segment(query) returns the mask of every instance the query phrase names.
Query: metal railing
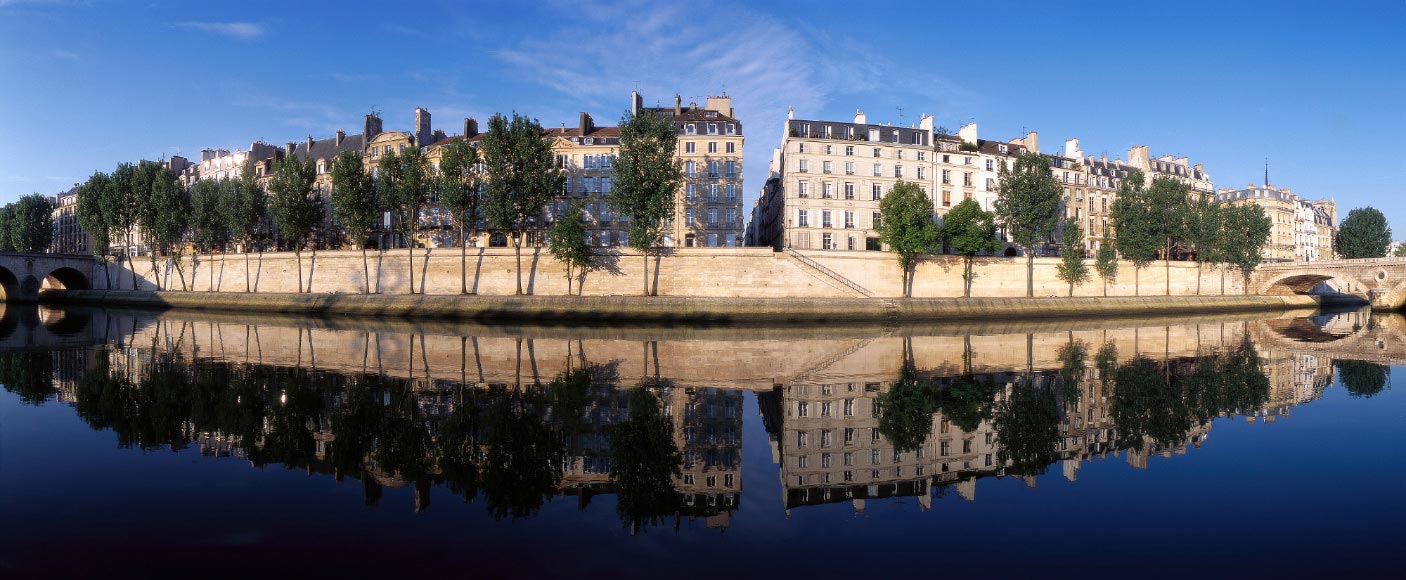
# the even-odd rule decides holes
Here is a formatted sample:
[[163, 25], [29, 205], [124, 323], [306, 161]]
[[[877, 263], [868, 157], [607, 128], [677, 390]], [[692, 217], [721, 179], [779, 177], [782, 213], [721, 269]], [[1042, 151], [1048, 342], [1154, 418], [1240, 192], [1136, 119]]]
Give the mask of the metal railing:
[[840, 283], [859, 294], [865, 297], [873, 297], [872, 293], [839, 274], [808, 257], [792, 249], [786, 252], [803, 264]]

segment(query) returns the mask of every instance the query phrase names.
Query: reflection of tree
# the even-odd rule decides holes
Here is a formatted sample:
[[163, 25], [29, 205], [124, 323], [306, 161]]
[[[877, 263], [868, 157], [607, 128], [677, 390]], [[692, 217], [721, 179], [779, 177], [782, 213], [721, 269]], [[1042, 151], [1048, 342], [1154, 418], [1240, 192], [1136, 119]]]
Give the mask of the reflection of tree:
[[192, 392], [185, 370], [186, 364], [179, 355], [167, 354], [152, 357], [140, 373], [136, 383], [110, 370], [105, 349], [99, 349], [98, 364], [83, 375], [77, 386], [75, 408], [80, 417], [97, 429], [111, 428], [117, 436], [119, 445], [152, 448], [168, 445], [175, 449], [183, 448], [188, 440], [187, 426], [191, 411]]
[[916, 450], [925, 442], [932, 430], [932, 417], [938, 408], [938, 399], [936, 391], [930, 384], [917, 378], [917, 373], [906, 365], [900, 372], [900, 379], [877, 399], [881, 412], [878, 429], [894, 445], [896, 452], [906, 452]]
[[379, 431], [382, 412], [372, 392], [370, 377], [360, 376], [351, 379], [343, 394], [343, 403], [331, 414], [330, 423], [335, 437], [329, 446], [329, 461], [338, 480], [347, 475], [361, 476], [365, 469], [365, 462], [375, 443], [375, 434]]
[[1019, 475], [1041, 475], [1053, 459], [1059, 440], [1059, 410], [1055, 396], [1049, 388], [1016, 381], [1009, 395], [996, 409], [993, 421], [1001, 446], [998, 456], [1000, 462], [1009, 464], [1007, 471]]
[[679, 476], [682, 457], [674, 439], [672, 420], [663, 414], [658, 398], [648, 389], [639, 388], [630, 392], [627, 399], [629, 419], [606, 429], [613, 453], [611, 475], [618, 491], [617, 512], [623, 523], [635, 531], [641, 531], [651, 525], [660, 523], [667, 516], [678, 513], [682, 506], [680, 495], [673, 485], [673, 478]]
[[290, 469], [308, 467], [315, 456], [316, 446], [313, 434], [317, 427], [323, 407], [321, 392], [326, 377], [296, 366], [291, 369], [278, 369], [271, 384], [278, 398], [267, 407], [265, 434], [260, 445], [246, 445], [249, 460], [256, 466], [279, 463]]
[[462, 400], [443, 421], [439, 426], [438, 449], [439, 464], [441, 475], [452, 492], [462, 497], [465, 502], [471, 502], [478, 494], [480, 473], [480, 454], [478, 442], [482, 419], [480, 409], [475, 402], [465, 404]]
[[1371, 397], [1384, 390], [1388, 382], [1390, 369], [1386, 366], [1364, 361], [1340, 360], [1335, 362], [1340, 382], [1350, 395], [1354, 397]]
[[992, 381], [974, 377], [969, 374], [956, 377], [939, 395], [939, 403], [941, 411], [951, 424], [968, 433], [974, 432], [982, 422], [992, 417], [995, 401], [995, 396], [1001, 389], [1000, 385]]
[[1098, 369], [1100, 377], [1101, 395], [1106, 396], [1111, 393], [1113, 382], [1117, 367], [1118, 353], [1116, 345], [1110, 341], [1104, 343], [1099, 349], [1095, 356], [1095, 367]]
[[565, 448], [559, 435], [543, 422], [545, 397], [536, 389], [510, 391], [489, 404], [484, 415], [485, 437], [490, 443], [480, 466], [481, 486], [488, 510], [497, 518], [515, 518], [533, 516], [548, 497], [555, 492], [560, 482], [565, 461]]
[[1087, 344], [1082, 341], [1072, 339], [1058, 350], [1058, 358], [1061, 364], [1059, 375], [1061, 383], [1061, 393], [1067, 405], [1077, 405], [1082, 394], [1081, 385], [1086, 366], [1086, 360], [1088, 352]]
[[1162, 366], [1142, 356], [1138, 356], [1117, 369], [1115, 377], [1116, 387], [1110, 406], [1110, 411], [1117, 429], [1119, 446], [1140, 448], [1148, 438], [1158, 445], [1173, 445], [1182, 441], [1191, 428], [1193, 423], [1181, 385], [1173, 386], [1167, 379]]
[[1222, 415], [1256, 412], [1267, 400], [1270, 385], [1258, 355], [1250, 343], [1246, 342], [1231, 351], [1198, 358], [1188, 371], [1169, 362], [1158, 363], [1140, 356], [1116, 369], [1116, 385], [1110, 411], [1118, 430], [1118, 446], [1139, 447], [1147, 443], [1165, 447], [1182, 443], [1192, 429]]
[[33, 352], [6, 353], [0, 356], [0, 383], [9, 391], [19, 396], [22, 402], [35, 405], [43, 403], [50, 395], [53, 388], [54, 365], [55, 359], [49, 351]]

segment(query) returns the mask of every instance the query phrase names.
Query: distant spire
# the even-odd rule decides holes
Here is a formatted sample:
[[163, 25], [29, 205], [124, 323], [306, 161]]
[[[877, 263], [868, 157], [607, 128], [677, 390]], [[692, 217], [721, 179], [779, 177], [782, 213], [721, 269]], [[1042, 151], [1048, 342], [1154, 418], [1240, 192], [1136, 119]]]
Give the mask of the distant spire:
[[1269, 180], [1269, 170], [1268, 161], [1266, 157], [1265, 163], [1264, 187], [1268, 188], [1270, 183]]

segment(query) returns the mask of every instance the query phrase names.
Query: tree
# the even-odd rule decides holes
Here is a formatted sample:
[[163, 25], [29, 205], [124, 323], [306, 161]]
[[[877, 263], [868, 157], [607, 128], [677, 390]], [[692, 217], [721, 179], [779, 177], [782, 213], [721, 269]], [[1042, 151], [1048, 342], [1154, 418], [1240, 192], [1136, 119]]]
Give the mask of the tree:
[[1103, 282], [1103, 295], [1107, 296], [1107, 281], [1116, 279], [1118, 271], [1118, 259], [1116, 249], [1116, 242], [1106, 224], [1103, 229], [1103, 235], [1096, 254], [1094, 269]]
[[449, 214], [459, 232], [459, 245], [461, 249], [461, 294], [468, 294], [466, 256], [467, 247], [471, 238], [468, 232], [476, 232], [482, 216], [483, 167], [478, 149], [465, 140], [454, 140], [444, 146], [444, 152], [440, 164], [439, 202], [442, 209]]
[[5, 231], [0, 233], [9, 235], [9, 244], [15, 251], [36, 253], [47, 252], [52, 241], [53, 225], [53, 207], [48, 197], [34, 193], [19, 198], [13, 205], [8, 223], [4, 224]]
[[1392, 255], [1395, 257], [1406, 257], [1406, 243], [1400, 242], [1395, 242], [1397, 245], [1395, 250]]
[[682, 456], [674, 439], [672, 418], [662, 412], [658, 397], [647, 388], [636, 388], [627, 394], [628, 420], [607, 427], [606, 432], [612, 455], [610, 475], [618, 490], [616, 511], [622, 522], [634, 532], [656, 523], [666, 516], [681, 509], [681, 498], [674, 486], [673, 479], [679, 476]]
[[[147, 206], [152, 215], [147, 218], [152, 220], [146, 228], [150, 232], [149, 238], [154, 241], [152, 248], [153, 252], [159, 247], [172, 258], [183, 289], [187, 289], [181, 263], [187, 233], [190, 228], [192, 216], [192, 203], [190, 193], [178, 182], [175, 174], [163, 166], [156, 165], [156, 170], [151, 172], [151, 193], [147, 200]], [[168, 275], [166, 283], [167, 290], [170, 286]]]
[[1140, 283], [1138, 279], [1141, 270], [1156, 258], [1158, 250], [1161, 246], [1161, 235], [1151, 222], [1156, 219], [1147, 195], [1142, 172], [1132, 168], [1120, 182], [1110, 212], [1116, 234], [1116, 248], [1124, 258], [1133, 261], [1135, 268], [1135, 293], [1140, 295]]
[[1000, 242], [995, 233], [994, 216], [983, 210], [975, 200], [969, 198], [963, 200], [947, 212], [940, 230], [943, 239], [947, 248], [963, 256], [964, 297], [970, 297], [971, 284], [973, 277], [973, 259], [976, 254], [982, 252], [994, 252], [1000, 249]]
[[1069, 284], [1069, 297], [1073, 295], [1075, 286], [1086, 282], [1089, 278], [1089, 268], [1084, 262], [1082, 240], [1083, 236], [1082, 229], [1076, 222], [1068, 221], [1064, 226], [1061, 240], [1060, 257], [1061, 261], [1057, 268], [1057, 275], [1059, 279]]
[[[164, 288], [157, 265], [157, 256], [160, 244], [157, 225], [162, 209], [153, 196], [156, 187], [160, 187], [164, 198], [165, 190], [164, 180], [159, 174], [164, 168], [157, 163], [143, 161], [137, 165], [131, 179], [131, 188], [134, 197], [136, 222], [140, 239], [147, 245], [151, 274], [158, 290]], [[164, 185], [156, 186], [157, 182]]]
[[381, 159], [378, 171], [382, 176], [385, 186], [380, 188], [381, 198], [386, 207], [396, 209], [399, 215], [399, 226], [406, 245], [409, 262], [409, 292], [415, 294], [415, 283], [413, 259], [419, 228], [419, 216], [421, 207], [429, 201], [433, 183], [428, 161], [417, 147], [412, 146], [400, 152], [387, 154]]
[[110, 185], [113, 190], [103, 197], [103, 212], [108, 223], [123, 234], [125, 246], [119, 259], [119, 268], [121, 257], [126, 257], [131, 277], [132, 289], [137, 290], [137, 281], [136, 272], [131, 260], [132, 242], [132, 234], [137, 216], [137, 207], [135, 187], [137, 169], [135, 165], [128, 163], [121, 163], [112, 174]]
[[1369, 398], [1381, 392], [1389, 383], [1390, 367], [1365, 361], [1339, 360], [1334, 363], [1339, 376], [1339, 382], [1352, 397]]
[[[222, 185], [214, 180], [203, 180], [194, 184], [191, 190], [192, 224], [193, 234], [199, 248], [209, 253], [222, 246], [228, 238], [228, 232], [224, 220], [224, 210], [220, 207], [225, 198]], [[213, 284], [206, 290], [213, 291]], [[213, 269], [211, 275], [213, 282]]]
[[11, 224], [14, 213], [14, 203], [0, 206], [0, 251], [11, 252], [16, 250], [11, 238], [10, 232], [14, 229]]
[[1390, 244], [1392, 232], [1385, 217], [1379, 210], [1369, 206], [1352, 209], [1341, 223], [1335, 238], [1335, 245], [1338, 254], [1345, 259], [1376, 258], [1385, 256], [1387, 248]]
[[[508, 234], [514, 246], [517, 263], [517, 294], [522, 294], [521, 250], [528, 232], [538, 227], [543, 208], [562, 188], [565, 179], [561, 168], [556, 166], [554, 156], [538, 122], [514, 113], [510, 122], [499, 113], [489, 119], [488, 130], [483, 142], [483, 156], [486, 174], [487, 194], [486, 215], [490, 226]], [[622, 150], [625, 145], [622, 126]]]
[[883, 220], [877, 229], [880, 241], [885, 244], [896, 254], [901, 270], [903, 295], [911, 298], [913, 278], [917, 261], [920, 256], [930, 252], [939, 243], [941, 232], [935, 221], [931, 202], [916, 183], [899, 181], [880, 202], [880, 210]]
[[250, 269], [249, 260], [250, 246], [254, 244], [259, 227], [267, 213], [267, 194], [262, 186], [257, 182], [252, 167], [246, 166], [239, 177], [225, 184], [223, 191], [226, 200], [221, 204], [225, 215], [223, 219], [229, 230], [231, 238], [241, 243], [245, 254], [246, 292], [250, 292]]
[[369, 267], [366, 255], [367, 241], [381, 211], [378, 201], [374, 182], [365, 170], [363, 159], [357, 152], [343, 151], [333, 158], [331, 171], [332, 187], [331, 200], [334, 217], [346, 233], [350, 241], [359, 247], [363, 258], [364, 292], [370, 294]]
[[994, 208], [996, 217], [1005, 227], [1012, 241], [1025, 249], [1027, 258], [1027, 297], [1033, 297], [1033, 260], [1037, 246], [1050, 241], [1058, 224], [1060, 204], [1064, 188], [1051, 172], [1048, 159], [1036, 153], [1023, 153], [1016, 159], [1013, 169], [1008, 169], [1006, 164], [999, 164], [999, 183], [996, 190], [998, 195]]
[[91, 236], [92, 242], [91, 253], [103, 267], [107, 288], [112, 289], [112, 282], [105, 260], [110, 244], [110, 238], [115, 226], [108, 221], [108, 216], [104, 209], [106, 203], [105, 196], [112, 195], [113, 191], [111, 179], [108, 175], [99, 171], [95, 173], [80, 187], [75, 211], [81, 228]]
[[1173, 257], [1173, 251], [1186, 233], [1190, 186], [1173, 178], [1164, 176], [1154, 178], [1146, 193], [1152, 220], [1149, 224], [1161, 243], [1165, 270], [1166, 294], [1170, 296], [1170, 262]]
[[322, 204], [312, 194], [316, 176], [315, 167], [310, 159], [302, 160], [291, 155], [275, 164], [269, 187], [271, 193], [270, 212], [281, 234], [292, 241], [298, 267], [298, 292], [304, 292], [302, 280], [301, 252], [311, 231], [322, 219]]
[[1028, 379], [1018, 379], [1012, 386], [1009, 394], [996, 408], [992, 421], [1000, 444], [996, 459], [1004, 464], [1009, 463], [1008, 472], [1018, 475], [1038, 475], [1043, 473], [1055, 455], [1060, 438], [1059, 427], [1059, 408], [1053, 392], [1048, 388], [1031, 384]]
[[622, 120], [619, 154], [612, 160], [612, 189], [605, 200], [617, 214], [628, 221], [628, 245], [642, 253], [644, 261], [644, 296], [653, 295], [649, 283], [648, 264], [650, 255], [664, 242], [665, 226], [674, 215], [677, 191], [683, 183], [682, 162], [676, 158], [677, 144], [677, 129], [669, 119], [651, 112], [627, 113]]
[[879, 430], [894, 446], [895, 451], [900, 453], [918, 450], [931, 434], [933, 414], [940, 408], [936, 390], [928, 383], [919, 379], [915, 370], [909, 364], [901, 367], [899, 380], [877, 399], [880, 410]]
[[1195, 250], [1195, 260], [1197, 264], [1197, 295], [1201, 295], [1201, 280], [1202, 266], [1207, 263], [1218, 263], [1224, 260], [1223, 233], [1224, 205], [1202, 195], [1188, 203], [1186, 214], [1186, 231], [1187, 239]]
[[577, 289], [579, 296], [586, 274], [594, 262], [594, 252], [589, 242], [584, 220], [582, 204], [578, 202], [570, 207], [563, 215], [557, 216], [556, 222], [548, 232], [549, 252], [555, 259], [565, 265], [568, 284], [568, 295], [571, 289], [571, 282], [574, 272], [578, 280]]
[[1249, 278], [1262, 259], [1262, 251], [1270, 236], [1272, 223], [1261, 206], [1252, 204], [1239, 204], [1230, 206], [1225, 209], [1223, 236], [1226, 261], [1240, 270], [1244, 281], [1244, 293], [1249, 294]]

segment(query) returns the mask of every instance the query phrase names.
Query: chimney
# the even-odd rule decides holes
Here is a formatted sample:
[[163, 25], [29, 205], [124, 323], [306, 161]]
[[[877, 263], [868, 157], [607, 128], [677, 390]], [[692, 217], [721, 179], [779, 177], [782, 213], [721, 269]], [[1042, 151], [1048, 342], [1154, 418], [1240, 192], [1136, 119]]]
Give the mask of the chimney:
[[698, 107], [697, 108], [696, 102], [690, 102], [689, 106], [689, 110], [692, 111], [697, 111]]
[[335, 140], [334, 144], [337, 148], [341, 146], [345, 139], [345, 132], [339, 129], [335, 134]]
[[788, 105], [788, 110], [787, 119], [790, 120], [794, 118], [794, 114], [793, 107], [789, 106]]
[[958, 136], [962, 142], [974, 146], [978, 144], [978, 139], [977, 124], [974, 122], [962, 125], [959, 129]]
[[1084, 155], [1079, 145], [1079, 140], [1075, 138], [1066, 139], [1064, 156], [1083, 161]]
[[365, 116], [364, 121], [364, 129], [362, 135], [362, 149], [364, 150], [374, 138], [382, 132], [382, 121], [377, 113], [372, 113]]
[[295, 143], [290, 141], [286, 143], [285, 150], [285, 156], [291, 158], [293, 155], [295, 148]]
[[417, 146], [423, 147], [432, 143], [433, 139], [431, 125], [431, 115], [427, 110], [417, 107], [415, 110], [415, 141]]
[[927, 133], [932, 134], [934, 130], [934, 117], [925, 113], [920, 115], [920, 119], [919, 128]]
[[464, 131], [463, 135], [467, 138], [478, 134], [478, 125], [476, 119], [472, 117], [464, 118]]
[[862, 125], [867, 124], [867, 118], [865, 114], [862, 110], [857, 109], [854, 118], [854, 123], [858, 125]]
[[1034, 153], [1039, 153], [1038, 140], [1038, 134], [1034, 131], [1029, 131], [1021, 141], [1022, 145], [1024, 145], [1027, 150]]
[[580, 132], [580, 136], [584, 137], [593, 130], [593, 121], [590, 115], [586, 112], [581, 112], [579, 115], [579, 121], [578, 128]]
[[733, 110], [730, 104], [730, 97], [724, 93], [722, 96], [708, 96], [705, 104], [705, 108], [728, 116], [733, 117]]
[[642, 110], [643, 106], [642, 96], [636, 91], [631, 91], [631, 115], [638, 115], [641, 110]]
[[682, 112], [681, 107], [681, 96], [678, 94], [675, 95], [674, 114], [675, 116], [679, 116]]
[[314, 139], [309, 134], [306, 141], [307, 150], [310, 155], [314, 143]]

